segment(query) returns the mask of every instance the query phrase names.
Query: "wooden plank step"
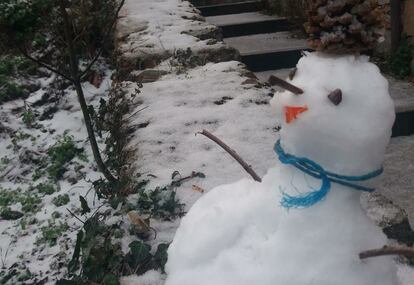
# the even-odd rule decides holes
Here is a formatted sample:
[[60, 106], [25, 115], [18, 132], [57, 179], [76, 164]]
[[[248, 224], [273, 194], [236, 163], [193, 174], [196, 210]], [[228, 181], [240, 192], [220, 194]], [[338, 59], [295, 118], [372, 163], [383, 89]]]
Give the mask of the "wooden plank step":
[[223, 15], [230, 14], [237, 14], [249, 12], [259, 11], [264, 9], [264, 2], [260, 1], [245, 1], [247, 2], [228, 3], [215, 5], [205, 6], [200, 6], [196, 8], [200, 10], [202, 15], [206, 17], [211, 16]]
[[188, 2], [191, 2], [195, 7], [206, 6], [210, 6], [224, 4], [228, 4], [244, 2], [249, 2], [253, 0], [191, 0]]
[[249, 12], [247, 13], [233, 14], [229, 15], [225, 15], [206, 17], [206, 21], [221, 28], [223, 37], [225, 38], [267, 33], [271, 33], [290, 30], [294, 27], [286, 18], [282, 17], [265, 15], [258, 12]]

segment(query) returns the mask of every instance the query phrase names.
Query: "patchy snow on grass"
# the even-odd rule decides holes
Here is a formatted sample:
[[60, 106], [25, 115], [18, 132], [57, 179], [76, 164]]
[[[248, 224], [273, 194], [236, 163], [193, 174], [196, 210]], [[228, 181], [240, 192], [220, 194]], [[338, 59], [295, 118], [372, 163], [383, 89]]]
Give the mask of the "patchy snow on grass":
[[[76, 94], [71, 85], [62, 91], [49, 85], [54, 84], [55, 76], [49, 78], [40, 78], [42, 88], [32, 94], [25, 100], [15, 100], [0, 105], [0, 135], [1, 139], [0, 150], [0, 209], [1, 213], [0, 226], [0, 252], [2, 273], [0, 277], [7, 284], [39, 284], [54, 284], [66, 271], [67, 263], [71, 258], [77, 231], [83, 225], [69, 213], [68, 209], [80, 216], [79, 210], [80, 206], [79, 195], [84, 196], [92, 210], [101, 205], [91, 187], [91, 182], [102, 176], [96, 170], [85, 127]], [[100, 97], [105, 99], [111, 86], [111, 71], [106, 67], [102, 67], [104, 71], [102, 84], [97, 88], [86, 81], [83, 86], [88, 104], [98, 106]], [[55, 149], [61, 157], [73, 151], [73, 157], [69, 156], [63, 164], [59, 164], [58, 158], [52, 158], [51, 149]], [[17, 219], [10, 219], [11, 211], [23, 216]], [[102, 139], [99, 144], [103, 146]]]

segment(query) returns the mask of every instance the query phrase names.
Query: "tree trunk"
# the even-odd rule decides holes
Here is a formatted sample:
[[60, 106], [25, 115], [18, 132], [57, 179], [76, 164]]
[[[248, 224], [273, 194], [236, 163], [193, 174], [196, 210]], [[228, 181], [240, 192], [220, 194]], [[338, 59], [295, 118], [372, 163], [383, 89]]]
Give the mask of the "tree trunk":
[[62, 15], [64, 23], [64, 32], [66, 40], [69, 58], [70, 73], [73, 80], [73, 82], [81, 108], [87, 130], [89, 141], [90, 142], [94, 158], [97, 164], [99, 170], [105, 177], [108, 181], [114, 183], [118, 181], [110, 172], [104, 163], [101, 156], [94, 132], [91, 118], [89, 113], [87, 104], [84, 95], [79, 75], [78, 62], [74, 49], [73, 42], [73, 38], [72, 34], [70, 30], [71, 26], [68, 15], [66, 10], [64, 1], [60, 0], [60, 8]]

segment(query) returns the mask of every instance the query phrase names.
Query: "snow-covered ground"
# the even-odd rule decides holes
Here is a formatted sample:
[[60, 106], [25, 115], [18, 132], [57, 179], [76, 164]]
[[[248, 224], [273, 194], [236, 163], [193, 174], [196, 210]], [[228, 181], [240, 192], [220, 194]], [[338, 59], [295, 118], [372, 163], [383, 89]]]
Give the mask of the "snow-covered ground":
[[211, 63], [190, 70], [182, 74], [170, 74], [153, 83], [144, 84], [142, 92], [137, 99], [142, 101], [142, 105], [137, 108], [148, 107], [137, 116], [133, 124], [149, 124], [135, 132], [131, 145], [138, 146], [136, 165], [139, 173], [156, 175], [152, 182], [153, 186], [167, 184], [171, 179], [171, 174], [176, 170], [186, 177], [193, 171], [202, 172], [207, 176], [183, 185], [178, 191], [179, 196], [189, 207], [201, 194], [190, 189], [192, 183], [206, 190], [221, 184], [235, 181], [248, 175], [239, 164], [219, 147], [205, 137], [196, 133], [205, 129], [213, 133], [235, 150], [262, 176], [270, 166], [275, 156], [271, 147], [277, 138], [277, 123], [268, 109], [269, 90], [258, 88], [250, 83], [243, 65], [238, 62], [233, 61], [215, 64]]
[[[128, 145], [137, 151], [132, 159], [138, 175], [150, 180], [149, 188], [166, 185], [171, 182], [173, 172], [178, 170], [182, 177], [190, 175], [192, 171], [201, 172], [206, 176], [191, 179], [175, 189], [187, 212], [195, 201], [215, 186], [233, 182], [250, 176], [226, 152], [205, 137], [194, 133], [206, 128], [236, 150], [262, 177], [277, 159], [272, 146], [278, 137], [278, 126], [268, 104], [271, 90], [261, 86], [239, 62], [208, 63], [197, 67], [186, 66], [171, 57], [179, 49], [191, 48], [195, 53], [218, 54], [228, 46], [218, 40], [217, 28], [204, 22], [187, 0], [127, 0], [117, 28], [117, 49], [121, 72], [130, 72], [139, 67], [151, 67], [166, 74], [155, 82], [145, 83], [135, 99], [139, 104], [131, 113], [142, 110], [131, 118], [131, 125], [137, 126]], [[73, 90], [69, 86], [56, 104], [57, 108], [44, 121], [34, 120], [35, 126], [27, 126], [22, 117], [30, 108], [40, 115], [50, 113], [46, 109], [54, 106], [54, 102], [42, 103], [53, 81], [53, 77], [39, 79], [42, 83], [42, 88], [28, 97], [26, 104], [22, 101], [14, 101], [0, 105], [0, 206], [23, 213], [23, 218], [15, 221], [0, 219], [0, 257], [3, 274], [8, 273], [11, 266], [23, 275], [28, 270], [35, 275], [36, 281], [45, 280], [45, 284], [52, 284], [66, 272], [66, 264], [71, 258], [77, 231], [83, 225], [66, 210], [78, 213], [80, 205], [79, 196], [85, 196], [92, 211], [102, 205], [96, 198], [90, 182], [100, 177], [95, 168], [80, 110]], [[47, 173], [37, 167], [38, 163], [48, 158], [48, 150], [61, 140], [65, 133], [67, 137], [73, 136], [73, 142], [79, 152], [67, 165], [62, 179], [51, 191], [38, 186], [48, 184]], [[180, 220], [162, 221], [151, 219], [151, 226], [157, 231], [157, 238], [149, 243], [172, 242]], [[89, 103], [98, 106], [100, 98], [106, 98], [111, 82], [111, 71], [106, 69], [102, 82], [98, 88], [88, 83], [83, 84]], [[121, 279], [121, 285], [162, 285], [166, 277], [157, 271], [150, 271], [142, 276], [126, 276]], [[399, 148], [400, 143], [412, 151], [413, 137], [402, 139], [393, 139], [388, 159], [403, 158]], [[411, 267], [400, 265], [398, 271], [402, 285], [412, 285], [414, 271]], [[127, 92], [132, 95], [138, 85], [134, 82], [128, 82]], [[126, 236], [122, 243], [124, 250], [133, 236]], [[405, 161], [407, 174], [412, 167], [411, 161]], [[379, 211], [381, 215], [388, 215], [389, 211]], [[129, 221], [121, 216], [127, 228]], [[48, 229], [60, 229], [51, 234]], [[20, 284], [13, 279], [8, 284]], [[228, 59], [236, 54], [229, 52]]]
[[237, 56], [236, 51], [223, 43], [220, 39], [220, 32], [216, 26], [206, 23], [195, 8], [188, 1], [176, 0], [160, 0], [156, 1], [150, 0], [126, 0], [125, 4], [121, 11], [121, 17], [117, 25], [117, 33], [116, 31], [117, 44], [118, 64], [121, 69], [131, 71], [137, 68], [141, 69], [154, 67], [162, 60], [168, 58], [176, 52], [177, 50], [191, 48], [193, 52], [208, 61], [212, 61], [229, 60]]
[[[201, 135], [194, 134], [206, 128], [233, 148], [262, 176], [275, 164], [276, 156], [273, 151], [273, 144], [278, 139], [277, 123], [268, 105], [270, 90], [259, 85], [238, 62], [209, 63], [203, 66], [178, 68], [171, 60], [164, 57], [164, 62], [152, 68], [166, 74], [153, 83], [145, 83], [137, 99], [141, 103], [136, 110], [144, 108], [131, 124], [141, 127], [134, 132], [130, 146], [138, 149], [135, 159], [136, 171], [150, 179], [150, 186], [170, 184], [173, 171], [179, 171], [182, 176], [188, 176], [192, 171], [203, 172], [207, 177], [189, 180], [176, 189], [178, 196], [186, 205], [187, 211], [197, 199], [203, 195], [195, 185], [207, 192], [215, 186], [236, 181], [248, 175], [233, 159], [218, 146]], [[154, 243], [171, 241], [179, 221], [167, 222], [151, 221], [159, 235]], [[142, 15], [140, 10], [135, 8], [140, 2], [145, 8], [147, 4], [155, 9], [155, 4], [142, 0], [129, 7], [125, 18], [145, 19], [149, 22], [156, 21], [147, 15]], [[183, 20], [173, 19], [187, 5], [186, 1], [168, 1], [171, 5], [169, 19], [174, 22], [169, 24], [172, 28]], [[148, 34], [155, 39], [159, 39], [174, 30], [161, 25], [153, 29], [147, 25], [144, 34]], [[181, 39], [182, 33], [175, 42], [165, 41], [169, 46], [164, 50], [184, 49], [198, 46]], [[410, 267], [400, 266], [399, 271], [401, 284], [408, 285], [414, 273]], [[133, 37], [126, 37], [125, 47], [142, 46], [142, 42]], [[123, 281], [127, 284], [140, 283], [139, 278], [129, 277]], [[136, 86], [132, 83], [129, 88], [129, 94], [133, 94]], [[132, 48], [133, 53], [140, 54], [141, 48]], [[381, 216], [391, 215], [388, 211], [382, 211]], [[192, 22], [185, 22], [186, 29], [191, 26]], [[155, 15], [163, 14], [165, 10], [162, 8]], [[166, 1], [157, 2], [166, 6]]]
[[[36, 284], [31, 282], [45, 282], [43, 284], [54, 284], [66, 271], [66, 265], [72, 253], [77, 231], [82, 225], [67, 209], [78, 214], [80, 206], [79, 195], [84, 196], [93, 210], [102, 204], [97, 200], [90, 183], [102, 176], [96, 171], [92, 154], [87, 138], [86, 130], [75, 91], [70, 86], [61, 92], [49, 87], [54, 82], [55, 76], [48, 78], [39, 78], [42, 87], [24, 100], [16, 100], [0, 105], [0, 139], [0, 205], [2, 213], [7, 209], [22, 213], [24, 217], [14, 220], [0, 219], [0, 253], [2, 272], [1, 279], [8, 284]], [[111, 70], [103, 66], [102, 82], [98, 88], [88, 82], [84, 83], [83, 86], [88, 103], [98, 107], [100, 98], [106, 98], [111, 87]], [[63, 141], [67, 142], [65, 152], [76, 150], [76, 156], [65, 164], [61, 179], [57, 181], [51, 176], [53, 163], [48, 154], [51, 148], [62, 145]], [[13, 278], [7, 281], [2, 274], [12, 274]], [[29, 112], [33, 112], [33, 119], [23, 119], [29, 117]]]

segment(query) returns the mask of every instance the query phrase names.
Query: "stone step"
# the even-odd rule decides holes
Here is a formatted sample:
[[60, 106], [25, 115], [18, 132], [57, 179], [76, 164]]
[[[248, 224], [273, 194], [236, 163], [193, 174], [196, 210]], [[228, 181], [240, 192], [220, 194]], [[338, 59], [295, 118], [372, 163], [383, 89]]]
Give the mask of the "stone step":
[[206, 17], [206, 21], [221, 28], [223, 37], [227, 38], [230, 37], [234, 37], [257, 34], [270, 33], [292, 30], [293, 26], [286, 18], [282, 17], [265, 15], [261, 13], [257, 12], [250, 12], [246, 13], [214, 16]]
[[260, 1], [244, 1], [246, 2], [228, 3], [214, 5], [202, 6], [198, 6], [197, 9], [199, 9], [202, 15], [206, 17], [211, 16], [223, 15], [230, 14], [238, 14], [242, 13], [259, 11], [264, 9], [264, 2]]
[[195, 7], [206, 6], [210, 6], [222, 4], [228, 4], [244, 2], [249, 2], [253, 0], [191, 0], [188, 2], [191, 2]]
[[301, 56], [301, 52], [308, 49], [306, 46], [306, 42], [304, 39], [297, 37], [291, 32], [276, 32], [278, 33], [260, 34], [237, 37], [226, 38], [224, 41], [232, 47], [238, 49], [242, 58], [242, 62], [246, 64], [249, 69], [255, 72], [260, 71], [271, 70], [294, 67]]
[[389, 77], [388, 79], [390, 84], [390, 93], [394, 100], [396, 112], [397, 114], [395, 123], [393, 129], [393, 136], [406, 136], [414, 134], [414, 85], [408, 82], [394, 79]]
[[414, 111], [408, 111], [404, 112], [401, 112], [397, 113], [395, 122], [392, 131], [392, 136], [394, 137], [405, 136], [414, 135]]

